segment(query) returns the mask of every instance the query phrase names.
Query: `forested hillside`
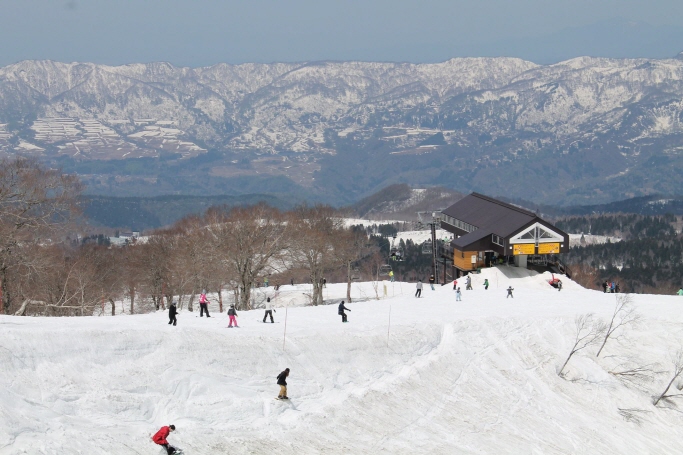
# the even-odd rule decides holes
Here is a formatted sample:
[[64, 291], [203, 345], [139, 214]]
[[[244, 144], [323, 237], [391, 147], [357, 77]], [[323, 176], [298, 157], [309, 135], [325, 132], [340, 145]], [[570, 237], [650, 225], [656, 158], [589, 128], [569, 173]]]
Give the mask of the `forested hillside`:
[[557, 226], [569, 233], [579, 233], [621, 237], [623, 241], [573, 247], [565, 257], [566, 262], [584, 276], [582, 284], [596, 288], [605, 280], [619, 282], [622, 292], [651, 293], [672, 294], [683, 284], [683, 236], [680, 231], [681, 227], [681, 219], [673, 215], [653, 216], [644, 216], [629, 214], [618, 214], [587, 217], [575, 217], [559, 220]]

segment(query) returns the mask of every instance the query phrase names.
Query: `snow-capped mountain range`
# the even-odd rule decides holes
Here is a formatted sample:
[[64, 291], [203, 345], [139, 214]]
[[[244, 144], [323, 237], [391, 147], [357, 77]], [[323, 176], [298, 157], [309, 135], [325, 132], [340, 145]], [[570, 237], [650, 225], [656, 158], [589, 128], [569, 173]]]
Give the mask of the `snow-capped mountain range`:
[[[255, 175], [281, 175], [302, 188], [317, 188], [322, 177], [329, 185], [325, 169], [359, 165], [359, 154], [347, 150], [368, 151], [360, 159], [383, 163], [389, 174], [372, 171], [372, 183], [360, 181], [353, 186], [358, 195], [378, 188], [383, 183], [444, 184], [463, 191], [490, 187], [492, 179], [503, 172], [514, 177], [506, 186], [494, 184], [498, 192], [529, 198], [525, 176], [533, 176], [544, 188], [535, 200], [551, 200], [561, 194], [564, 202], [596, 201], [655, 192], [681, 193], [682, 185], [662, 175], [653, 180], [633, 172], [648, 163], [651, 168], [679, 169], [683, 132], [683, 55], [670, 59], [612, 59], [583, 57], [545, 66], [514, 58], [460, 58], [434, 64], [358, 62], [326, 62], [220, 65], [201, 68], [181, 68], [165, 63], [135, 64], [120, 66], [44, 61], [23, 61], [0, 69], [0, 154], [20, 153], [70, 157], [77, 160], [108, 160], [159, 156], [171, 151], [180, 159], [191, 159], [210, 151], [231, 155], [205, 171], [218, 178]], [[427, 175], [419, 175], [405, 163], [428, 160], [431, 166]], [[233, 168], [240, 153], [252, 164], [236, 172]], [[374, 166], [365, 161], [362, 168], [368, 170]], [[610, 191], [600, 185], [609, 180]]]

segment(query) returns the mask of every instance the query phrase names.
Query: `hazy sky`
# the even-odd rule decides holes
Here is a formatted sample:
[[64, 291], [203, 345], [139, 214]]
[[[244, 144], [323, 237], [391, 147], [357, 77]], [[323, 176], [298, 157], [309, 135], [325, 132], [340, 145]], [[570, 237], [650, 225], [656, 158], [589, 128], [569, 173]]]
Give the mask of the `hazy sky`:
[[517, 56], [544, 64], [580, 55], [619, 57], [670, 57], [683, 50], [683, 0], [338, 0], [0, 0], [0, 66], [26, 59], [45, 59], [116, 64], [136, 62], [167, 61], [177, 65], [202, 66], [220, 63], [326, 60], [350, 60], [432, 62], [460, 56]]

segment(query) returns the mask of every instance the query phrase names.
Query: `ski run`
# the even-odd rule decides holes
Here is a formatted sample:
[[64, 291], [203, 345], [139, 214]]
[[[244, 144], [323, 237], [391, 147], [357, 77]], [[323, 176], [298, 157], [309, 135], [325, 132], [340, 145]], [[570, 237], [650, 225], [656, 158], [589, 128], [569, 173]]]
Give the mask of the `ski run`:
[[[327, 306], [305, 307], [310, 285], [283, 286], [273, 299], [275, 324], [263, 323], [264, 309], [237, 312], [240, 330], [227, 330], [228, 319], [209, 294], [211, 319], [180, 309], [176, 326], [168, 325], [168, 311], [137, 315], [49, 318], [0, 316], [0, 455], [159, 454], [166, 452], [150, 438], [160, 427], [172, 424], [178, 428], [168, 436], [169, 443], [183, 449], [186, 455], [239, 454], [679, 454], [683, 445], [683, 399], [676, 397], [652, 404], [673, 377], [674, 360], [683, 343], [683, 298], [678, 296], [629, 295], [639, 321], [619, 328], [607, 342], [599, 358], [595, 357], [599, 344], [575, 353], [568, 362], [561, 378], [558, 373], [575, 343], [577, 316], [591, 314], [609, 323], [620, 295], [584, 289], [564, 276], [561, 292], [547, 284], [550, 276], [512, 267], [498, 267], [473, 275], [471, 291], [461, 281], [462, 299], [458, 303], [451, 283], [431, 289], [425, 284], [421, 298], [414, 298], [415, 282], [352, 283], [353, 302], [346, 300], [346, 283], [328, 284], [323, 293]], [[279, 390], [275, 376], [289, 367], [287, 400], [274, 400]], [[337, 308], [345, 299], [349, 323], [343, 324]], [[645, 369], [641, 376], [613, 374], [637, 367]], [[673, 382], [668, 394], [678, 395], [683, 377]], [[272, 287], [259, 289], [260, 297], [275, 295]], [[514, 288], [514, 298], [505, 298], [509, 287]]]

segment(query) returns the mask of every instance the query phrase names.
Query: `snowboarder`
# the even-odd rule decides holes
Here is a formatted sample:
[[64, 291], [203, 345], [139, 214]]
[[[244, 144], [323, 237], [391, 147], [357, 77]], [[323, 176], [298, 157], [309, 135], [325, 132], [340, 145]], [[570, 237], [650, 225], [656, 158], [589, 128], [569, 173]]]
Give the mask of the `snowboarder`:
[[287, 384], [286, 380], [289, 375], [290, 370], [287, 368], [277, 376], [277, 383], [280, 387], [280, 391], [277, 399], [288, 399], [287, 392]]
[[177, 314], [176, 302], [172, 302], [170, 306], [169, 307], [169, 323], [167, 324], [171, 325], [176, 326], [177, 322], [176, 316]]
[[389, 273], [390, 281], [393, 282], [394, 282], [394, 274], [393, 270], [390, 270]]
[[456, 301], [461, 301], [461, 289], [459, 288], [457, 288], [456, 293]]
[[434, 286], [435, 280], [435, 279], [434, 275], [431, 275], [429, 279], [429, 283], [432, 290], [435, 290]]
[[471, 279], [472, 278], [468, 275], [467, 274], [466, 281], [466, 290], [472, 290]]
[[270, 297], [268, 297], [266, 301], [265, 308], [265, 312], [263, 320], [263, 323], [265, 323], [268, 316], [270, 316], [270, 319], [271, 323], [274, 323], [272, 305]]
[[514, 298], [512, 291], [515, 289], [510, 286], [507, 289], [507, 294], [506, 298], [510, 297]]
[[342, 322], [345, 323], [347, 322], [347, 316], [344, 311], [344, 310], [351, 311], [350, 309], [346, 308], [344, 304], [346, 302], [342, 301], [341, 302], [338, 307], [338, 314], [342, 316]]
[[233, 304], [231, 304], [229, 309], [228, 312], [229, 320], [229, 324], [228, 328], [232, 328], [234, 322], [234, 326], [238, 328], [237, 319], [236, 321], [237, 314]]
[[421, 297], [421, 293], [423, 285], [420, 279], [418, 282], [416, 286], [416, 290], [415, 297], [417, 297], [417, 298]]
[[200, 295], [199, 301], [200, 305], [200, 317], [203, 317], [204, 313], [206, 313], [207, 318], [210, 317], [208, 310], [208, 305], [209, 301], [206, 295], [206, 290], [202, 290], [202, 292]]
[[489, 285], [488, 279], [486, 279], [485, 278], [484, 283], [485, 290], [487, 290]]
[[176, 430], [174, 425], [169, 425], [167, 426], [163, 426], [152, 438], [153, 442], [164, 447], [166, 450], [168, 455], [176, 453], [177, 449], [169, 444], [166, 438], [167, 438], [170, 433]]

